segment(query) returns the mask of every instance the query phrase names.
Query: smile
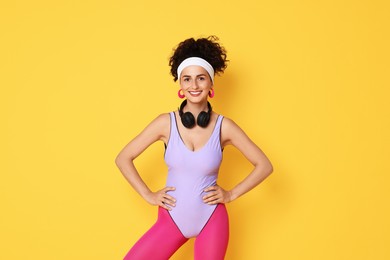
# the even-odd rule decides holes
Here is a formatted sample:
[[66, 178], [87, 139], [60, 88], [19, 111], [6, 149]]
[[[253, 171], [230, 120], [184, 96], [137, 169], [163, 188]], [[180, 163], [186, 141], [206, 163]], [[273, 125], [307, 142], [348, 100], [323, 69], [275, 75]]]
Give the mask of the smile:
[[202, 92], [203, 91], [189, 91], [190, 94], [194, 96], [200, 95]]

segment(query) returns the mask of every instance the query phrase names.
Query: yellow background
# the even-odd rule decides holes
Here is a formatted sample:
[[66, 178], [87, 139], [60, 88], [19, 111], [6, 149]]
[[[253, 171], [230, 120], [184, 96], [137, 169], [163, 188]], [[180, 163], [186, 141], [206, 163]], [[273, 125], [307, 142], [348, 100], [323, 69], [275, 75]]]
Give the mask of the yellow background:
[[[390, 145], [389, 68], [389, 1], [307, 1], [264, 1], [252, 0], [230, 1], [64, 1], [4, 1], [0, 2], [0, 110], [1, 116], [0, 163], [0, 259], [121, 259], [132, 245], [156, 220], [156, 208], [148, 205], [131, 189], [114, 164], [115, 157], [122, 147], [158, 114], [176, 109], [181, 102], [176, 95], [178, 87], [169, 74], [168, 59], [174, 46], [188, 37], [217, 35], [228, 51], [229, 65], [224, 75], [216, 79], [215, 96], [211, 103], [216, 111], [235, 120], [266, 153], [274, 165], [274, 173], [258, 187], [228, 206], [231, 222], [231, 237], [226, 259], [302, 260], [325, 259], [390, 259], [389, 166]], [[158, 143], [150, 147], [135, 163], [151, 189], [159, 189], [165, 184], [166, 170], [163, 160], [163, 143]], [[234, 148], [225, 149], [219, 184], [229, 189], [248, 174], [252, 166]], [[179, 250], [172, 259], [181, 260], [192, 259], [193, 240]]]

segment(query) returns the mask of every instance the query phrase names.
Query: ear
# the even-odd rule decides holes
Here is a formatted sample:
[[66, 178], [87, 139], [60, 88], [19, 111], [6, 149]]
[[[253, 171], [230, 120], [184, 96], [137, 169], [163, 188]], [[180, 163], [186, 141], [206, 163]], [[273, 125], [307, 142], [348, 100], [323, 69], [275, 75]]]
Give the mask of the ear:
[[210, 98], [213, 98], [215, 93], [214, 90], [214, 88], [211, 88], [208, 94]]

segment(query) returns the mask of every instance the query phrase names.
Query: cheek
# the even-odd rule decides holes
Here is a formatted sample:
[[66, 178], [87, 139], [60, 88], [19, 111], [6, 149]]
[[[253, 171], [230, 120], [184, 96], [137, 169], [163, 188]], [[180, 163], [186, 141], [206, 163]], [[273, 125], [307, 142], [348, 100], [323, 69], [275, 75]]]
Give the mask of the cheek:
[[188, 81], [181, 81], [180, 84], [181, 89], [185, 90], [186, 89], [190, 87], [190, 85]]
[[212, 85], [210, 81], [205, 81], [201, 83], [200, 86], [205, 89], [211, 89], [212, 87]]

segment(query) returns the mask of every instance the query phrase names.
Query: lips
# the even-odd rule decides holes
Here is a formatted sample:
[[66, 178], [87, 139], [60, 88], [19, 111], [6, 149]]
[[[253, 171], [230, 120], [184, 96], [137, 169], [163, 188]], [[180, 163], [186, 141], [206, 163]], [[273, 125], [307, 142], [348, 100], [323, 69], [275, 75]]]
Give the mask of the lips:
[[193, 96], [198, 96], [203, 92], [201, 91], [189, 91], [190, 95]]

